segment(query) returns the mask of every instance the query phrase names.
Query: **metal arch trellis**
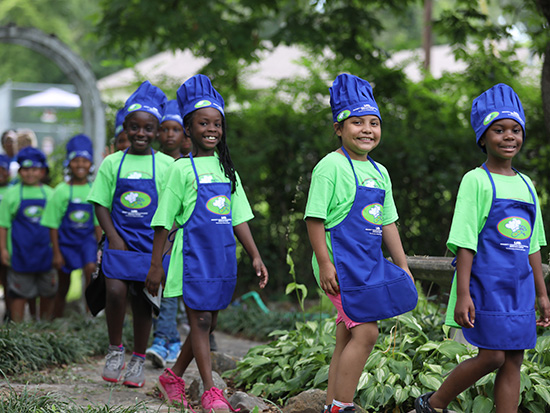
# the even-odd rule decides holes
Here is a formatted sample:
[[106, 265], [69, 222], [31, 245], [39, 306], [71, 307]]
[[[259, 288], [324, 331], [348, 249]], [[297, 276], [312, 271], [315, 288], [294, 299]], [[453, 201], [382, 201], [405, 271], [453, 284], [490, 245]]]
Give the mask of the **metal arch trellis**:
[[47, 34], [37, 28], [25, 28], [14, 25], [0, 26], [0, 42], [14, 44], [26, 47], [47, 57], [55, 63], [75, 86], [77, 92], [82, 99], [83, 132], [92, 138], [94, 149], [94, 165], [99, 165], [103, 159], [102, 155], [106, 140], [105, 111], [96, 82], [95, 76], [87, 63], [54, 35]]

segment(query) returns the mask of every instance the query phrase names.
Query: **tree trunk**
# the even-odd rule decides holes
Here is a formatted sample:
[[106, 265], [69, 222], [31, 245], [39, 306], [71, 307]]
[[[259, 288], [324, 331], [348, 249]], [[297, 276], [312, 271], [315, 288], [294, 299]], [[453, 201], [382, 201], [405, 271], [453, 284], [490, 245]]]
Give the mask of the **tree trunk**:
[[[546, 46], [543, 58], [543, 64], [541, 78], [541, 85], [542, 101], [545, 124], [546, 131], [550, 136], [550, 40]], [[537, 6], [550, 25], [550, 0], [536, 0]]]

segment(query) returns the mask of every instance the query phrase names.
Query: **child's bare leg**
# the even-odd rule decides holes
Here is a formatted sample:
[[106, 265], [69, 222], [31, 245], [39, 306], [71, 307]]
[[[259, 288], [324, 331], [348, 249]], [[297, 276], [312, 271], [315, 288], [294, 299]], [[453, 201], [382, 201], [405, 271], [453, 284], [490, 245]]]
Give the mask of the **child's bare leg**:
[[433, 408], [444, 408], [461, 393], [472, 385], [483, 376], [501, 367], [505, 361], [505, 351], [480, 349], [478, 355], [461, 363], [454, 369], [436, 392], [430, 397], [429, 402]]
[[186, 338], [180, 350], [180, 353], [175, 363], [171, 369], [174, 374], [180, 377], [182, 377], [184, 373], [194, 357], [191, 341], [191, 334], [189, 333]]
[[210, 344], [209, 337], [217, 318], [217, 312], [207, 311], [200, 311], [191, 309], [187, 307], [186, 308], [190, 326], [190, 337], [192, 352], [195, 358], [200, 375], [204, 386], [204, 391], [208, 390], [214, 386], [212, 375], [212, 369], [210, 351]]
[[12, 298], [11, 301], [11, 319], [15, 322], [22, 322], [24, 317], [25, 306], [27, 302], [27, 298]]
[[353, 403], [353, 400], [357, 385], [367, 359], [371, 352], [376, 342], [378, 335], [378, 327], [376, 322], [371, 322], [358, 325], [350, 329], [351, 338], [342, 351], [337, 365], [336, 376], [336, 380], [334, 392], [334, 399], [346, 403]]
[[58, 272], [58, 289], [54, 301], [53, 314], [53, 318], [58, 318], [63, 317], [64, 310], [66, 301], [66, 296], [68, 292], [70, 285], [71, 278], [70, 275], [60, 270]]
[[[95, 262], [90, 262], [85, 265], [83, 269], [83, 273], [85, 278], [84, 290], [89, 285], [91, 280], [91, 276], [95, 271], [97, 266]], [[90, 311], [86, 303], [85, 305], [86, 309], [86, 313]]]
[[[151, 306], [147, 301], [144, 294], [143, 295], [140, 290], [136, 296], [131, 295], [131, 304], [133, 316], [134, 347], [133, 352], [140, 354], [145, 354], [152, 324], [152, 310]], [[137, 288], [142, 289], [142, 287], [138, 287]]]
[[335, 397], [335, 393], [334, 389], [336, 385], [336, 374], [337, 368], [341, 354], [343, 350], [346, 346], [351, 338], [351, 333], [346, 327], [344, 322], [340, 322], [336, 327], [336, 342], [330, 365], [329, 369], [328, 380], [327, 392], [326, 397], [326, 406], [330, 405]]
[[125, 281], [106, 277], [106, 303], [105, 310], [109, 339], [109, 344], [117, 346], [122, 345], [122, 332], [126, 309], [126, 300], [128, 287]]
[[40, 296], [40, 300], [39, 302], [40, 308], [39, 319], [42, 320], [51, 320], [53, 312], [55, 296], [50, 297], [46, 297]]
[[496, 409], [496, 413], [516, 413], [518, 409], [520, 390], [520, 371], [524, 354], [523, 350], [510, 350], [505, 352], [505, 359], [504, 363], [499, 369], [495, 379], [494, 394]]

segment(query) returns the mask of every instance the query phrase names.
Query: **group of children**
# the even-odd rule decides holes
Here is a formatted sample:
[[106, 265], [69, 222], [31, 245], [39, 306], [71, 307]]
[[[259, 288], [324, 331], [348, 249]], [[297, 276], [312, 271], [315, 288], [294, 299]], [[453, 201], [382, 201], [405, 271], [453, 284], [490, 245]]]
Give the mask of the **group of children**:
[[[6, 191], [0, 204], [0, 248], [2, 263], [8, 267], [8, 289], [14, 321], [22, 318], [21, 309], [28, 297], [39, 296], [43, 314], [62, 314], [63, 306], [52, 298], [66, 293], [69, 273], [81, 267], [88, 278], [95, 269], [96, 242], [103, 233], [105, 240], [100, 271], [106, 282], [106, 316], [109, 344], [102, 378], [132, 387], [143, 387], [145, 354], [171, 360], [176, 363], [161, 374], [158, 386], [168, 403], [187, 406], [183, 374], [194, 358], [205, 388], [200, 402], [206, 411], [234, 410], [212, 380], [209, 336], [216, 326], [218, 311], [228, 307], [236, 284], [236, 236], [250, 257], [261, 288], [266, 286], [269, 276], [247, 223], [254, 216], [228, 151], [224, 100], [205, 75], [194, 75], [179, 87], [176, 100], [169, 101], [161, 90], [146, 81], [131, 95], [118, 113], [114, 144], [99, 168], [93, 184], [88, 181], [92, 161], [91, 142], [81, 134], [67, 143], [67, 162], [71, 179], [52, 190], [40, 182], [47, 167], [45, 156], [33, 147], [18, 154], [21, 182]], [[447, 321], [463, 328], [465, 338], [480, 349], [477, 356], [458, 365], [437, 391], [421, 395], [415, 401], [416, 413], [442, 412], [459, 393], [493, 370], [498, 370], [495, 383], [496, 412], [517, 411], [523, 351], [536, 344], [536, 326], [550, 326], [550, 304], [543, 279], [540, 250], [546, 243], [538, 199], [532, 181], [511, 166], [525, 139], [525, 117], [520, 100], [511, 87], [499, 83], [473, 100], [471, 121], [479, 148], [488, 155], [485, 164], [463, 176], [447, 246], [457, 257]], [[314, 169], [304, 218], [314, 254], [312, 262], [315, 278], [337, 310], [336, 344], [330, 366], [325, 413], [354, 412], [353, 398], [361, 373], [378, 336], [377, 321], [413, 310], [418, 297], [396, 224], [398, 217], [388, 170], [369, 156], [381, 141], [381, 115], [370, 83], [358, 77], [341, 73], [330, 87], [330, 103], [340, 148], [324, 157]], [[134, 346], [127, 370], [121, 332], [128, 300], [133, 314]], [[181, 348], [175, 322], [178, 297], [182, 297], [191, 330]], [[146, 294], [163, 296], [153, 347], [146, 349], [152, 324], [152, 308]], [[152, 150], [154, 140], [159, 140], [162, 152]], [[382, 242], [393, 261], [383, 258]], [[535, 301], [541, 316], [536, 320]], [[22, 253], [33, 249], [32, 258]]]

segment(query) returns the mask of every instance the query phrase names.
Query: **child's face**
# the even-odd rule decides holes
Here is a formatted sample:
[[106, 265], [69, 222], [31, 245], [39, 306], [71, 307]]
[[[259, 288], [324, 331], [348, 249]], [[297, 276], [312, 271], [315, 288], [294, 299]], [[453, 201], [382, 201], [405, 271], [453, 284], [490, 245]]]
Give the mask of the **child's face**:
[[16, 132], [12, 131], [8, 133], [7, 132], [2, 141], [2, 145], [5, 152], [8, 156], [13, 157], [15, 153], [15, 144], [17, 137], [17, 136]]
[[175, 150], [180, 150], [182, 143], [184, 137], [183, 128], [178, 122], [171, 120], [167, 120], [162, 123], [160, 128], [159, 135], [159, 140], [163, 152], [171, 152]]
[[192, 142], [190, 138], [190, 137], [184, 135], [181, 143], [180, 150], [180, 151], [182, 155], [186, 155], [191, 151], [192, 147]]
[[152, 141], [157, 137], [159, 125], [157, 118], [148, 112], [140, 111], [136, 111], [127, 117], [124, 123], [124, 128], [127, 134], [130, 145], [129, 153], [133, 154], [142, 155], [149, 154]]
[[360, 160], [365, 160], [369, 153], [378, 146], [381, 136], [381, 127], [380, 120], [377, 116], [371, 115], [366, 115], [358, 117], [351, 117], [345, 120], [342, 125], [337, 122], [334, 123], [335, 133], [341, 138], [343, 146], [349, 154], [351, 159]]
[[0, 186], [6, 186], [9, 182], [10, 175], [9, 170], [2, 167], [0, 167]]
[[123, 130], [118, 136], [116, 139], [115, 143], [115, 147], [116, 151], [123, 151], [129, 147], [130, 145], [126, 131]]
[[29, 186], [34, 186], [39, 184], [44, 175], [44, 168], [31, 167], [29, 168], [20, 168], [19, 171], [22, 183]]
[[522, 146], [523, 142], [523, 130], [520, 124], [516, 121], [512, 119], [501, 119], [492, 123], [481, 138], [480, 141], [481, 145], [485, 148], [488, 158], [503, 160], [510, 160], [518, 153]]
[[213, 154], [217, 145], [221, 141], [223, 134], [223, 118], [221, 114], [217, 109], [211, 107], [207, 107], [196, 110], [192, 116], [191, 123], [187, 132], [191, 138], [194, 148], [197, 152], [197, 154], [204, 156], [209, 156]]
[[88, 178], [89, 173], [92, 163], [91, 161], [85, 158], [81, 157], [76, 157], [70, 161], [69, 166], [71, 173], [72, 177], [81, 180]]

